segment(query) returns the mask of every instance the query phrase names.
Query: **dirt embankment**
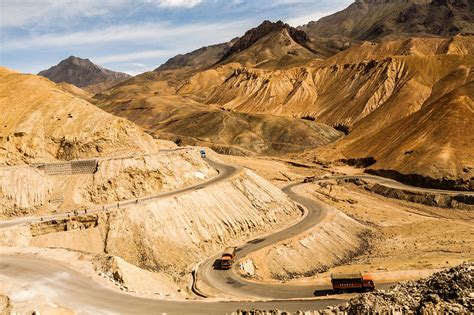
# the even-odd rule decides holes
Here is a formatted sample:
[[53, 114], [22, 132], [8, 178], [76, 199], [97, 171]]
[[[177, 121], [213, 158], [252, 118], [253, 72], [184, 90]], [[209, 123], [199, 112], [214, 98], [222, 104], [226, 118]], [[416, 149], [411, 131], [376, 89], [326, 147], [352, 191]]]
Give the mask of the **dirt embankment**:
[[174, 190], [197, 183], [215, 176], [217, 172], [201, 159], [196, 148], [187, 150], [165, 152], [135, 157], [114, 158], [97, 160], [97, 168], [83, 172], [71, 172], [68, 162], [51, 164], [41, 167], [26, 166], [0, 169], [0, 203], [4, 206], [0, 210], [0, 217], [11, 218], [32, 214], [43, 214], [69, 211], [80, 208], [94, 207], [99, 204], [105, 204], [157, 194], [161, 192]]
[[[244, 268], [243, 272], [248, 276], [266, 280], [286, 280], [313, 276], [335, 266], [346, 263], [368, 249], [371, 229], [333, 208], [328, 208], [325, 217], [319, 224], [308, 231], [289, 239], [251, 254], [245, 258]], [[307, 192], [307, 188], [298, 188], [299, 190]]]
[[[31, 226], [29, 245], [39, 247], [64, 248], [80, 251], [117, 256], [138, 267], [164, 276], [185, 287], [191, 270], [196, 263], [229, 245], [236, 245], [248, 239], [285, 226], [299, 217], [302, 213], [296, 206], [281, 190], [249, 171], [245, 171], [230, 180], [186, 194], [172, 198], [161, 199], [137, 204], [122, 209], [49, 222], [39, 222]], [[8, 237], [11, 241], [8, 245], [26, 245], [23, 238], [21, 244], [14, 244], [14, 237]], [[15, 229], [11, 232], [16, 235], [20, 232]]]
[[469, 210], [474, 209], [474, 197], [460, 193], [459, 195], [453, 195], [455, 196], [423, 192], [412, 191], [389, 187], [377, 184], [366, 187], [371, 191], [386, 197], [409, 201], [427, 205], [429, 206], [438, 207], [460, 209]]

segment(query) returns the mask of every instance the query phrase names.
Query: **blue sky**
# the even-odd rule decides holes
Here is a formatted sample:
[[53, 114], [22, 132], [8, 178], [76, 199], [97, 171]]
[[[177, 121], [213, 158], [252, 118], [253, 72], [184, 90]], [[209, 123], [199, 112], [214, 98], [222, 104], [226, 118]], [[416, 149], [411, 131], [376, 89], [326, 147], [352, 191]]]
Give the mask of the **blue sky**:
[[112, 70], [127, 72], [133, 75], [154, 69], [174, 55], [188, 52], [203, 46], [224, 42], [241, 35], [248, 29], [256, 26], [264, 20], [282, 20], [294, 26], [300, 25], [343, 9], [354, 1], [350, 0], [103, 0], [0, 0], [0, 65], [23, 72], [35, 73], [56, 64], [61, 60], [71, 55], [90, 59], [94, 62]]

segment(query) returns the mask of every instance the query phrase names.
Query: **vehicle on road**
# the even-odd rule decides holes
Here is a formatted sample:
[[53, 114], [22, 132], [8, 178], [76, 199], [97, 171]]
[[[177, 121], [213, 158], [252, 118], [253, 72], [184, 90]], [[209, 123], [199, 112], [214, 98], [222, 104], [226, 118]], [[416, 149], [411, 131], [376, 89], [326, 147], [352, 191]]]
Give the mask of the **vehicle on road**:
[[233, 263], [234, 263], [234, 259], [236, 250], [236, 247], [229, 247], [225, 249], [222, 255], [220, 263], [220, 268], [223, 269], [229, 269], [231, 268]]
[[331, 274], [331, 281], [334, 293], [340, 293], [352, 291], [371, 291], [375, 289], [375, 286], [372, 277], [368, 275], [364, 275], [360, 273], [353, 274]]
[[201, 149], [200, 152], [200, 154], [202, 158], [206, 158], [206, 153], [205, 149]]

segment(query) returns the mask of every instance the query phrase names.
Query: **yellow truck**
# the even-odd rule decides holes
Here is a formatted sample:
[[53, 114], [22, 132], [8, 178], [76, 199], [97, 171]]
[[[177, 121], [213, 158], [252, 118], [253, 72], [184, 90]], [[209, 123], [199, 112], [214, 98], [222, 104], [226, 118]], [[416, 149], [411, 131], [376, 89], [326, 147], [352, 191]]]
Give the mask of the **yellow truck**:
[[231, 268], [234, 261], [236, 249], [236, 247], [229, 247], [225, 249], [222, 255], [220, 262], [220, 268], [223, 269], [229, 269]]

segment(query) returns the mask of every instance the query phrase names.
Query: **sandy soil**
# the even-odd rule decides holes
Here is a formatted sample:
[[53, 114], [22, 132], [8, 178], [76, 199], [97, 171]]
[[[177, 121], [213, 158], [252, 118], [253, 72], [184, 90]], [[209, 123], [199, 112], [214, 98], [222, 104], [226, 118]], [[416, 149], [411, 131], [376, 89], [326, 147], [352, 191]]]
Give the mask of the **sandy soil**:
[[352, 184], [328, 186], [324, 188], [312, 183], [309, 189], [311, 195], [333, 206], [361, 223], [371, 227], [376, 231], [370, 243], [370, 248], [367, 252], [363, 252], [348, 265], [334, 268], [316, 277], [327, 276], [332, 272], [365, 272], [373, 274], [374, 278], [381, 282], [397, 281], [423, 277], [437, 270], [457, 265], [465, 261], [474, 261], [474, 214], [469, 211], [431, 207], [383, 197], [363, 190]]
[[[466, 210], [439, 208], [384, 197], [365, 190], [353, 184], [334, 181], [329, 181], [326, 185], [310, 184], [305, 187], [306, 194], [339, 210], [373, 231], [369, 251], [359, 253], [359, 257], [354, 259], [347, 265], [332, 268], [314, 277], [292, 281], [313, 281], [317, 283], [329, 284], [329, 275], [333, 272], [366, 272], [372, 274], [378, 282], [389, 282], [414, 279], [424, 277], [440, 269], [456, 265], [465, 261], [474, 261], [474, 213]], [[316, 165], [310, 168], [297, 166], [275, 159], [239, 157], [226, 157], [225, 159], [242, 166], [250, 168], [260, 175], [277, 184], [289, 179], [293, 181], [301, 180], [308, 176], [321, 176], [333, 173], [344, 174], [358, 174], [363, 170], [347, 166], [338, 166], [326, 168]], [[291, 256], [293, 249], [285, 250], [285, 246], [278, 246], [272, 249], [284, 256]], [[321, 266], [314, 264], [318, 260], [307, 259], [307, 271], [316, 269]], [[266, 271], [262, 280], [270, 280], [271, 269]], [[294, 240], [295, 244], [301, 236], [297, 236]], [[274, 272], [282, 271], [277, 268]]]

